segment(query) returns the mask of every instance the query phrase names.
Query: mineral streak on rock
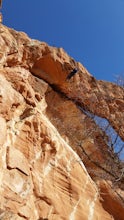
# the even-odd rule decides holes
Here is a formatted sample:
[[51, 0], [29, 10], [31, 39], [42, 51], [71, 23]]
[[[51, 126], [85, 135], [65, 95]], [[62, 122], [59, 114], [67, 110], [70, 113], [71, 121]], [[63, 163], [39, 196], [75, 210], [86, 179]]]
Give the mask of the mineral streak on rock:
[[[40, 219], [61, 220], [122, 220], [124, 211], [122, 200], [117, 197], [118, 193], [123, 199], [124, 193], [122, 187], [116, 189], [117, 194], [112, 188], [112, 180], [109, 176], [95, 179], [93, 175], [90, 176], [89, 169], [94, 168], [94, 174], [101, 171], [89, 161], [88, 163], [87, 157], [83, 156], [80, 147], [82, 143], [85, 150], [88, 155], [93, 155], [93, 160], [97, 159], [103, 165], [108, 157], [106, 143], [103, 139], [103, 134], [98, 128], [91, 118], [86, 113], [86, 111], [108, 119], [124, 141], [124, 89], [112, 83], [97, 80], [89, 74], [87, 70], [79, 63], [75, 61], [61, 48], [57, 48], [49, 46], [44, 42], [30, 39], [25, 33], [16, 31], [0, 24], [0, 196], [1, 200], [0, 207], [0, 219], [5, 220], [9, 219], [14, 220], [21, 220], [25, 219], [36, 220]], [[69, 75], [74, 69], [78, 69], [78, 73], [67, 79]], [[91, 135], [86, 136], [89, 131], [93, 131]]]

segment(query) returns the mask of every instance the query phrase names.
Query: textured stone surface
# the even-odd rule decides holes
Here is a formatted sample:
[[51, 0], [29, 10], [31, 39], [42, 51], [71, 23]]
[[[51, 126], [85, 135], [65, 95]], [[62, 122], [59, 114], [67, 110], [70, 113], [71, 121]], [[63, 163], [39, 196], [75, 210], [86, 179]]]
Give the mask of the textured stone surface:
[[[100, 176], [100, 169], [93, 165], [82, 152], [81, 145], [83, 145], [85, 150], [88, 155], [92, 155], [93, 160], [97, 160], [103, 165], [108, 157], [106, 142], [103, 139], [103, 134], [91, 118], [85, 113], [86, 110], [102, 117], [106, 117], [116, 129], [121, 137], [124, 138], [124, 114], [123, 110], [124, 100], [124, 93], [123, 89], [111, 83], [100, 81], [96, 81], [80, 63], [78, 63], [66, 54], [62, 48], [58, 49], [47, 45], [46, 43], [35, 40], [31, 40], [25, 33], [17, 32], [0, 24], [0, 196], [1, 200], [0, 207], [0, 219], [5, 220], [9, 219], [16, 220], [26, 219], [35, 220], [41, 219], [58, 220], [94, 220], [101, 219], [108, 220], [112, 219], [119, 220], [123, 219], [122, 214], [124, 210], [123, 204], [123, 190], [117, 186], [115, 191], [110, 180], [106, 181], [103, 176], [98, 179], [96, 183], [91, 178], [89, 174], [92, 167]], [[78, 68], [77, 72], [72, 78], [67, 79], [68, 75], [74, 68]], [[82, 107], [85, 111], [81, 111]], [[92, 131], [92, 135], [88, 134]], [[121, 195], [121, 199], [117, 194]]]

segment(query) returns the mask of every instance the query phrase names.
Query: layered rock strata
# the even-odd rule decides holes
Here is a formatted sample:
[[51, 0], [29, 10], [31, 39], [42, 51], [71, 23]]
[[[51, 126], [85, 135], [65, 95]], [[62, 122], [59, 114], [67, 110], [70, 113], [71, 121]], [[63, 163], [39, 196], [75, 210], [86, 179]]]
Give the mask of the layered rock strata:
[[[25, 33], [15, 31], [0, 24], [0, 196], [1, 200], [0, 205], [0, 219], [5, 220], [9, 219], [16, 220], [26, 219], [35, 220], [41, 219], [58, 220], [95, 220], [99, 219], [108, 220], [112, 219], [119, 220], [123, 220], [124, 205], [123, 201], [124, 199], [123, 182], [113, 190], [113, 172], [116, 177], [120, 178], [116, 164], [109, 156], [107, 145], [107, 137], [99, 128], [91, 116], [97, 115], [108, 120], [123, 141], [124, 139], [124, 89], [114, 84], [102, 81], [98, 81], [92, 76], [88, 72], [84, 67], [66, 54], [64, 50], [49, 46], [45, 43], [30, 39]], [[70, 76], [68, 75], [76, 70], [74, 75]], [[111, 162], [113, 165], [113, 170], [110, 166]], [[96, 165], [101, 164], [102, 168]], [[109, 161], [106, 165], [104, 161]], [[93, 172], [89, 171], [93, 168]]]

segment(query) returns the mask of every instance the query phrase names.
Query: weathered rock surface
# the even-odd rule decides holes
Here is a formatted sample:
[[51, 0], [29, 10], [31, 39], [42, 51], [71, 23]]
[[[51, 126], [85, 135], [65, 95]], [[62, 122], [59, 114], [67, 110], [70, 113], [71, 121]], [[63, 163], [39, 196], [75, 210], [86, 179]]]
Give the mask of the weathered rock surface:
[[[62, 48], [58, 49], [47, 45], [46, 43], [35, 40], [31, 40], [25, 33], [15, 31], [0, 24], [0, 196], [1, 200], [0, 205], [0, 219], [5, 220], [9, 219], [16, 220], [26, 219], [35, 220], [47, 219], [52, 220], [108, 220], [112, 219], [117, 220], [122, 220], [124, 211], [124, 200], [123, 181], [113, 189], [113, 182], [114, 177], [119, 178], [119, 170], [107, 151], [107, 138], [95, 123], [90, 114], [94, 114], [107, 119], [118, 133], [124, 141], [124, 89], [114, 84], [97, 80], [91, 76], [85, 68], [66, 54]], [[68, 75], [75, 69], [77, 69], [75, 75], [68, 79]], [[92, 160], [88, 160], [91, 155]]]

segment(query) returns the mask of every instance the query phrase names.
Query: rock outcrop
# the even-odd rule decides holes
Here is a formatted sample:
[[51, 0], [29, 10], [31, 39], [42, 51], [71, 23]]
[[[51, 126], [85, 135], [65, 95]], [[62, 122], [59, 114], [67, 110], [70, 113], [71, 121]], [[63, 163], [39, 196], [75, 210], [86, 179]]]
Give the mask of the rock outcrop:
[[[102, 81], [98, 81], [79, 63], [66, 54], [64, 50], [49, 46], [45, 43], [30, 39], [25, 33], [15, 31], [0, 24], [0, 196], [1, 200], [0, 205], [0, 219], [5, 220], [9, 219], [14, 220], [21, 220], [25, 219], [36, 220], [107, 220], [122, 220], [124, 211], [123, 161], [118, 165], [118, 161], [113, 152], [111, 157], [108, 149], [107, 142], [108, 138], [106, 133], [101, 130], [94, 120], [95, 116], [106, 118], [122, 140], [124, 142], [124, 89], [114, 84]], [[71, 72], [75, 72], [71, 77], [67, 77]]]

